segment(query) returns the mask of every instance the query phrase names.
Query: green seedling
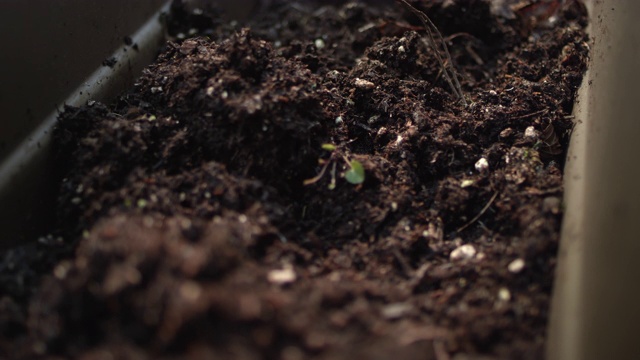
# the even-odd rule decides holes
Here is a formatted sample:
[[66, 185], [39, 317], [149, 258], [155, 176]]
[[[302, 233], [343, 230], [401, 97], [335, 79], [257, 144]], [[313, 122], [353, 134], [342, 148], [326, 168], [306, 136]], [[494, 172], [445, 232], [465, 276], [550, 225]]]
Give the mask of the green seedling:
[[356, 160], [352, 160], [347, 164], [351, 167], [345, 174], [345, 179], [350, 183], [355, 185], [363, 183], [365, 179], [365, 173], [364, 168], [362, 164]]
[[325, 143], [326, 144], [322, 144], [322, 149], [333, 152], [334, 151], [338, 148], [334, 145], [333, 144]]
[[331, 180], [328, 188], [331, 190], [335, 189], [336, 185], [336, 173], [337, 163], [336, 159], [340, 157], [344, 160], [348, 167], [347, 171], [344, 174], [344, 178], [350, 183], [355, 185], [362, 184], [365, 179], [365, 171], [363, 166], [358, 160], [351, 160], [346, 156], [340, 152], [339, 147], [333, 144], [326, 143], [321, 146], [323, 150], [331, 152], [329, 159], [325, 160], [320, 158], [319, 163], [323, 166], [318, 175], [303, 182], [304, 186], [316, 183], [323, 177], [330, 165], [333, 165], [330, 172], [331, 176]]
[[336, 186], [336, 163], [334, 162], [332, 167], [331, 174], [331, 181], [328, 187], [329, 190], [334, 190]]

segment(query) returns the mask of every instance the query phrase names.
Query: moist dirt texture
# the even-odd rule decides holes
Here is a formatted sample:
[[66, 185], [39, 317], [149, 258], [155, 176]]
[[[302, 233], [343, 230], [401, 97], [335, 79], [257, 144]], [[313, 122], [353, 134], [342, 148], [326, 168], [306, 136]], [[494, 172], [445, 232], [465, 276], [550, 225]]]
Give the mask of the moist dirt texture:
[[457, 73], [465, 99], [457, 98], [447, 81], [419, 18], [399, 2], [267, 1], [251, 20], [223, 22], [214, 6], [192, 9], [175, 2], [169, 21], [172, 38], [130, 91], [109, 106], [93, 102], [82, 108], [67, 108], [57, 125], [55, 147], [59, 180], [57, 227], [39, 241], [3, 253], [0, 265], [0, 352], [7, 358], [154, 359], [542, 359], [562, 214], [564, 156], [572, 126], [572, 109], [587, 61], [586, 13], [580, 2], [472, 1], [411, 1], [414, 6], [427, 14], [445, 38]]

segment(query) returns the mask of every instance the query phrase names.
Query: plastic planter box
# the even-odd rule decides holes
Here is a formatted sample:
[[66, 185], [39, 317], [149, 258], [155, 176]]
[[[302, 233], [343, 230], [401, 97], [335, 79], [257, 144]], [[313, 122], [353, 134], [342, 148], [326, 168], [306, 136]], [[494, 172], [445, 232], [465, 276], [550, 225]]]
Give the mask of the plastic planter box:
[[[53, 164], [48, 160], [50, 131], [63, 104], [78, 106], [90, 100], [108, 100], [131, 85], [143, 67], [153, 59], [164, 39], [164, 28], [160, 18], [161, 13], [168, 10], [168, 0], [125, 1], [73, 0], [63, 1], [34, 0], [30, 1], [8, 0], [0, 3], [0, 42], [3, 46], [0, 62], [0, 107], [2, 114], [0, 121], [0, 249], [35, 238], [52, 218], [53, 191], [50, 181]], [[115, 59], [116, 63], [109, 63], [108, 59]]]
[[[584, 81], [576, 109], [576, 123], [565, 174], [565, 214], [548, 338], [548, 359], [640, 359], [640, 286], [636, 282], [640, 277], [640, 162], [640, 116], [637, 108], [640, 104], [640, 20], [640, 2], [628, 0], [587, 0], [591, 21], [592, 49], [590, 69]], [[80, 105], [89, 100], [107, 100], [131, 84], [144, 65], [150, 62], [164, 38], [164, 29], [159, 17], [169, 6], [167, 0], [149, 0], [133, 2], [76, 0], [62, 2], [9, 0], [0, 4], [0, 39], [4, 49], [0, 58], [0, 108], [4, 112], [0, 124], [0, 248], [6, 248], [38, 236], [51, 217], [52, 191], [50, 187], [49, 134], [61, 104]], [[236, 1], [231, 4], [240, 14], [252, 8], [254, 0]], [[114, 57], [117, 61], [113, 67], [103, 66], [102, 61]]]
[[638, 88], [640, 81], [640, 2], [628, 0], [586, 1], [591, 17], [591, 59], [588, 73], [583, 82], [576, 109], [576, 122], [565, 172], [565, 212], [548, 336], [548, 358], [553, 359], [640, 359], [640, 111], [640, 92]]

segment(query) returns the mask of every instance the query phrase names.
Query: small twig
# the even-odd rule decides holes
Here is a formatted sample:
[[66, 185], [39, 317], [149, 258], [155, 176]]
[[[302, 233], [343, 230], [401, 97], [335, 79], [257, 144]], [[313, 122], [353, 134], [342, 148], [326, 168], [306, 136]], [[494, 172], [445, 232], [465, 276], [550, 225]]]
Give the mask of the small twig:
[[457, 73], [454, 68], [452, 59], [449, 52], [446, 42], [442, 35], [435, 25], [425, 13], [415, 8], [405, 0], [396, 0], [403, 4], [421, 20], [425, 28], [429, 41], [425, 41], [429, 47], [433, 50], [435, 56], [441, 68], [445, 78], [452, 91], [461, 101], [466, 106], [467, 104], [461, 86], [459, 82]]
[[510, 118], [513, 120], [517, 119], [521, 119], [530, 117], [538, 115], [546, 114], [549, 110], [547, 109], [544, 109], [530, 113], [517, 116]]
[[354, 126], [355, 125], [371, 133], [375, 133], [376, 131], [370, 127], [367, 126], [363, 124], [358, 122], [354, 122]]
[[495, 200], [497, 198], [498, 192], [496, 191], [489, 201], [477, 215], [470, 221], [456, 230], [458, 233], [462, 231], [477, 221], [489, 208]]
[[462, 37], [470, 39], [471, 43], [467, 43], [465, 46], [465, 50], [469, 53], [470, 57], [479, 65], [484, 65], [484, 61], [473, 48], [473, 43], [482, 43], [481, 41], [469, 33], [462, 32], [460, 33], [452, 34], [444, 39], [450, 44], [455, 38]]
[[563, 186], [559, 186], [548, 189], [544, 189], [544, 190], [533, 188], [527, 188], [525, 192], [522, 193], [528, 195], [543, 196], [560, 193], [564, 188]]
[[481, 66], [485, 64], [484, 61], [472, 47], [472, 45], [468, 44], [464, 46], [466, 47], [465, 48], [471, 57], [476, 63], [477, 64]]
[[397, 248], [395, 248], [391, 251], [398, 262], [403, 272], [403, 275], [407, 278], [411, 278], [411, 274], [413, 273], [413, 270], [406, 259]]

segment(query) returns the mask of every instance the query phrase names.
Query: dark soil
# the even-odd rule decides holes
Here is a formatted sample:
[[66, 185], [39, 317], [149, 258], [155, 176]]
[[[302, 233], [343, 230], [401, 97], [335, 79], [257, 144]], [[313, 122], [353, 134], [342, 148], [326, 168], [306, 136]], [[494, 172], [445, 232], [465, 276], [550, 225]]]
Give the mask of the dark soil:
[[[542, 358], [562, 213], [563, 157], [572, 127], [571, 112], [587, 61], [586, 12], [578, 2], [570, 1], [549, 19], [526, 8], [514, 12], [508, 3], [473, 1], [413, 1], [430, 16], [450, 43], [450, 48], [469, 106], [453, 96], [432, 51], [425, 45], [418, 18], [394, 2], [344, 2], [273, 1], [248, 23], [222, 23], [213, 7], [194, 12], [176, 5], [172, 21], [173, 38], [131, 91], [109, 107], [98, 103], [81, 108], [68, 108], [57, 125], [56, 146], [60, 179], [55, 235], [5, 253], [0, 264], [0, 351], [11, 358], [156, 359], [192, 358], [231, 359], [401, 359]], [[366, 181], [356, 186], [343, 177], [353, 160], [364, 165]], [[303, 184], [326, 168], [319, 181]], [[336, 145], [334, 151], [323, 149], [323, 143]]]

